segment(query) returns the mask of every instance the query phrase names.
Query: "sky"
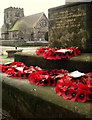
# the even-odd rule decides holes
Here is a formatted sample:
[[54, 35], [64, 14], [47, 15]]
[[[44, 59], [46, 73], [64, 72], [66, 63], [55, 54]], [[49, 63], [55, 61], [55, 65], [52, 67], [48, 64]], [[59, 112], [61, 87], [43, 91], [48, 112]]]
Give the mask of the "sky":
[[4, 22], [4, 9], [5, 9], [12, 6], [13, 7], [24, 8], [24, 15], [26, 16], [37, 13], [42, 12], [44, 12], [48, 18], [48, 9], [54, 7], [60, 6], [65, 4], [65, 0], [2, 0], [0, 3], [0, 29]]
[[92, 0], [66, 0], [66, 2], [91, 2]]

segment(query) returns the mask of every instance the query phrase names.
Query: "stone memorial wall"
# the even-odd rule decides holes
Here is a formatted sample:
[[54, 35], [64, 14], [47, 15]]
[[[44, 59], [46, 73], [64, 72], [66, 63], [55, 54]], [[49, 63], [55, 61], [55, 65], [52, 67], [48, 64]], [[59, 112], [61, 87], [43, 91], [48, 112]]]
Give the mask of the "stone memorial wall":
[[73, 3], [68, 5], [58, 6], [60, 7], [51, 8], [48, 10], [49, 14], [49, 46], [54, 47], [70, 47], [72, 46], [79, 47], [79, 49], [83, 52], [91, 52], [92, 50], [92, 32], [92, 12], [91, 14], [92, 8], [92, 2], [76, 2], [78, 3]]

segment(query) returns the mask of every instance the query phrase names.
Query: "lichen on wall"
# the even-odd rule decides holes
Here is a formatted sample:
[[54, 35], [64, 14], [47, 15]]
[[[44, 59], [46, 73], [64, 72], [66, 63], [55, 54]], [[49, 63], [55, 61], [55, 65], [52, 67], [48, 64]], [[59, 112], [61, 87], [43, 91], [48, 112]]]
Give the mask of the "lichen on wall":
[[75, 4], [60, 6], [55, 8], [49, 9], [49, 46], [54, 47], [68, 47], [73, 46], [78, 47], [83, 51], [88, 50], [87, 46], [88, 42], [88, 41], [90, 38], [90, 34], [89, 30], [90, 28], [88, 27], [90, 23], [90, 17], [89, 10], [91, 10], [91, 6], [89, 9], [89, 4], [91, 3], [75, 3]]

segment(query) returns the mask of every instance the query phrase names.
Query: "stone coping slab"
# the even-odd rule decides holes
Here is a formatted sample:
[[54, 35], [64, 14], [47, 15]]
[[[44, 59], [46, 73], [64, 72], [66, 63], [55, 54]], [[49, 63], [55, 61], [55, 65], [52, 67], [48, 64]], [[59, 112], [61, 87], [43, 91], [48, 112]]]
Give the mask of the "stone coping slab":
[[8, 55], [7, 57], [14, 57], [14, 54], [18, 52], [22, 52], [23, 49], [18, 49], [20, 50], [9, 50], [5, 51], [9, 54]]
[[81, 53], [80, 55], [73, 57], [69, 59], [53, 60], [48, 60], [43, 58], [43, 56], [39, 55], [33, 55], [29, 53], [16, 53], [14, 57], [14, 60], [17, 61], [24, 62], [26, 65], [31, 66], [29, 65], [38, 66], [44, 69], [65, 69], [71, 71], [78, 70], [82, 72], [92, 72], [91, 65], [92, 67], [92, 53]]
[[56, 94], [54, 91], [54, 87], [39, 86], [31, 84], [27, 79], [18, 79], [6, 77], [7, 76], [3, 73], [0, 73], [2, 85], [3, 97], [2, 95], [3, 101], [3, 108], [10, 112], [15, 118], [92, 118], [92, 102], [88, 102], [84, 103], [75, 101], [76, 102], [71, 102], [73, 101], [63, 99], [61, 96], [56, 95]]

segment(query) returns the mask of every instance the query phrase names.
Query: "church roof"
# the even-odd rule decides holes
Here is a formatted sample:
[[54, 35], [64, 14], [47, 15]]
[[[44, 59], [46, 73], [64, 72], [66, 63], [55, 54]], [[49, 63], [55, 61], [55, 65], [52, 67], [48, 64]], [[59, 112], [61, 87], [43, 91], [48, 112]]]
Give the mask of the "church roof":
[[1, 28], [1, 33], [7, 33], [7, 28], [5, 24], [3, 24]]
[[20, 18], [22, 19], [17, 20], [13, 27], [8, 31], [21, 30], [19, 29], [23, 28], [24, 25], [24, 27], [27, 26], [30, 28], [36, 27], [35, 26], [39, 20], [42, 16], [42, 15], [46, 15], [42, 12], [40, 13], [35, 14], [28, 16]]

